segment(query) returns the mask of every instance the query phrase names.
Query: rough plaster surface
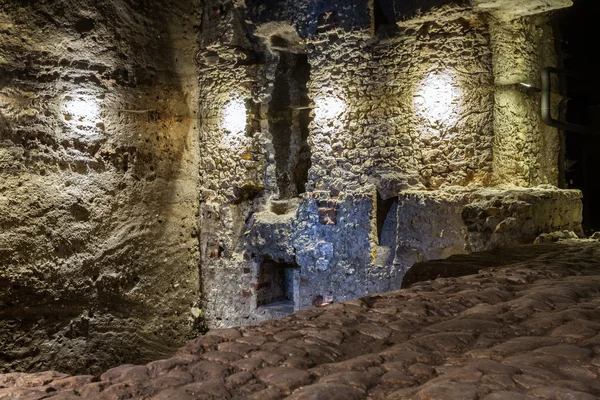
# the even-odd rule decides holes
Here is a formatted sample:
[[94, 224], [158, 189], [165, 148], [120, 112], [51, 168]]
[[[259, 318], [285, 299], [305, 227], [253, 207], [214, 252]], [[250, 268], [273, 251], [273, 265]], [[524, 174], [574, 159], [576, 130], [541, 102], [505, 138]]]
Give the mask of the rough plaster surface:
[[65, 371], [94, 372], [122, 362], [147, 360], [151, 354], [166, 354], [191, 335], [194, 316], [189, 312], [198, 300], [198, 259], [196, 239], [197, 182], [197, 75], [193, 59], [196, 47], [194, 28], [196, 10], [192, 3], [166, 5], [159, 2], [101, 1], [97, 2], [59, 1], [14, 2], [0, 1], [0, 230], [0, 371], [56, 368]]
[[[143, 365], [123, 365], [109, 370], [98, 376], [70, 376], [52, 371], [35, 374], [0, 374], [0, 399], [95, 399], [102, 400], [131, 398], [159, 400], [226, 399], [313, 399], [344, 400], [355, 399], [474, 400], [597, 399], [600, 394], [598, 376], [600, 372], [600, 242], [572, 240], [548, 245], [517, 246], [490, 253], [482, 253], [418, 265], [425, 279], [402, 291], [374, 295], [317, 309], [300, 311], [288, 317], [248, 327], [213, 330], [182, 347], [175, 356]], [[449, 269], [468, 269], [472, 274], [456, 278], [442, 274]]]

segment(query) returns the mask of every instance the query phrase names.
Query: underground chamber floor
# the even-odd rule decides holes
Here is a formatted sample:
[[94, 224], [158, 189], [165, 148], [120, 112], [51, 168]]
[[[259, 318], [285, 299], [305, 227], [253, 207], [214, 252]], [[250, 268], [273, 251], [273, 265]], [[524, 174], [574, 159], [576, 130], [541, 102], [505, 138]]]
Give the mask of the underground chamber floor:
[[[0, 375], [0, 399], [176, 399], [180, 400], [197, 399], [460, 399], [477, 400], [524, 399], [598, 399], [600, 391], [600, 241], [573, 240], [546, 245], [525, 246], [422, 264], [415, 267], [438, 271], [451, 265], [468, 265], [470, 276], [444, 277], [429, 281], [417, 280], [407, 289], [330, 305], [324, 308], [302, 310], [282, 319], [266, 321], [256, 326], [216, 330], [189, 342], [171, 358], [142, 365], [122, 365], [97, 376], [70, 376], [52, 371], [33, 374], [16, 373]], [[503, 253], [507, 262], [498, 262]]]

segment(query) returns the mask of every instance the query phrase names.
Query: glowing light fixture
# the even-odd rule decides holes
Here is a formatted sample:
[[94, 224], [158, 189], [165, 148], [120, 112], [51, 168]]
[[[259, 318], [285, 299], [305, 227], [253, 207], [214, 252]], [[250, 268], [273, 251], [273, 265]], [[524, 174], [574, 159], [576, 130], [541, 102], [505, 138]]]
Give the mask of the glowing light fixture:
[[315, 105], [314, 110], [315, 118], [316, 122], [327, 125], [331, 123], [344, 112], [346, 108], [346, 104], [343, 99], [337, 96], [329, 95], [322, 95], [315, 98]]
[[534, 93], [541, 92], [541, 89], [537, 88], [537, 87], [530, 83], [522, 82], [520, 82], [518, 86], [520, 87], [520, 90], [526, 93]]
[[74, 121], [78, 123], [89, 124], [96, 121], [100, 115], [100, 109], [99, 105], [94, 98], [83, 97], [79, 96], [75, 98], [67, 96], [63, 105], [64, 111], [65, 119]]
[[101, 121], [101, 107], [100, 102], [96, 96], [89, 94], [76, 93], [65, 97], [62, 103], [62, 112], [65, 119], [69, 125], [78, 132], [81, 133], [88, 134], [95, 133], [95, 129]]
[[235, 97], [226, 104], [222, 112], [222, 116], [221, 123], [222, 127], [232, 135], [238, 135], [246, 131], [247, 119], [247, 111], [245, 101], [239, 97]]
[[435, 72], [426, 76], [419, 84], [414, 96], [413, 105], [416, 113], [419, 117], [427, 122], [430, 128], [442, 129], [449, 127], [458, 121], [460, 108], [461, 92], [454, 78], [448, 73]]

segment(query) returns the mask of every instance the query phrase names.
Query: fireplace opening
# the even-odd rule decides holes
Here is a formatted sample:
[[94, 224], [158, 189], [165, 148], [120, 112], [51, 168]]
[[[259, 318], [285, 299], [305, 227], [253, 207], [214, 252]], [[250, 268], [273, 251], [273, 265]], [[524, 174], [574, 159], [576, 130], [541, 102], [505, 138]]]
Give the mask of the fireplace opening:
[[300, 268], [295, 264], [281, 263], [268, 259], [260, 263], [258, 274], [257, 307], [263, 308], [267, 307], [280, 309], [290, 313], [294, 311], [294, 303], [296, 273]]

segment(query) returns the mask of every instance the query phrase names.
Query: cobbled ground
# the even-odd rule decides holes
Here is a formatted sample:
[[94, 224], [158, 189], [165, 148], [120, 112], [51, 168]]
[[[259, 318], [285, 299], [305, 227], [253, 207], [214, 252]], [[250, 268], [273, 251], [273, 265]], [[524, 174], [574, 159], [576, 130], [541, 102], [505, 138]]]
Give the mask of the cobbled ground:
[[[187, 344], [174, 357], [141, 365], [123, 365], [109, 370], [99, 376], [71, 376], [52, 371], [31, 374], [15, 373], [0, 375], [0, 399], [55, 400], [86, 399], [149, 399], [158, 400], [237, 399], [352, 400], [356, 399], [485, 400], [565, 399], [586, 400], [600, 399], [600, 241], [572, 240], [544, 246], [523, 246], [489, 253], [489, 257], [501, 257], [503, 251], [510, 264], [485, 267], [485, 252], [472, 256], [484, 267], [475, 274], [414, 283], [410, 288], [331, 305], [325, 308], [302, 310], [288, 317], [249, 327], [213, 330]], [[445, 268], [452, 262], [474, 265], [462, 256], [443, 261]], [[426, 267], [435, 270], [435, 261]]]

